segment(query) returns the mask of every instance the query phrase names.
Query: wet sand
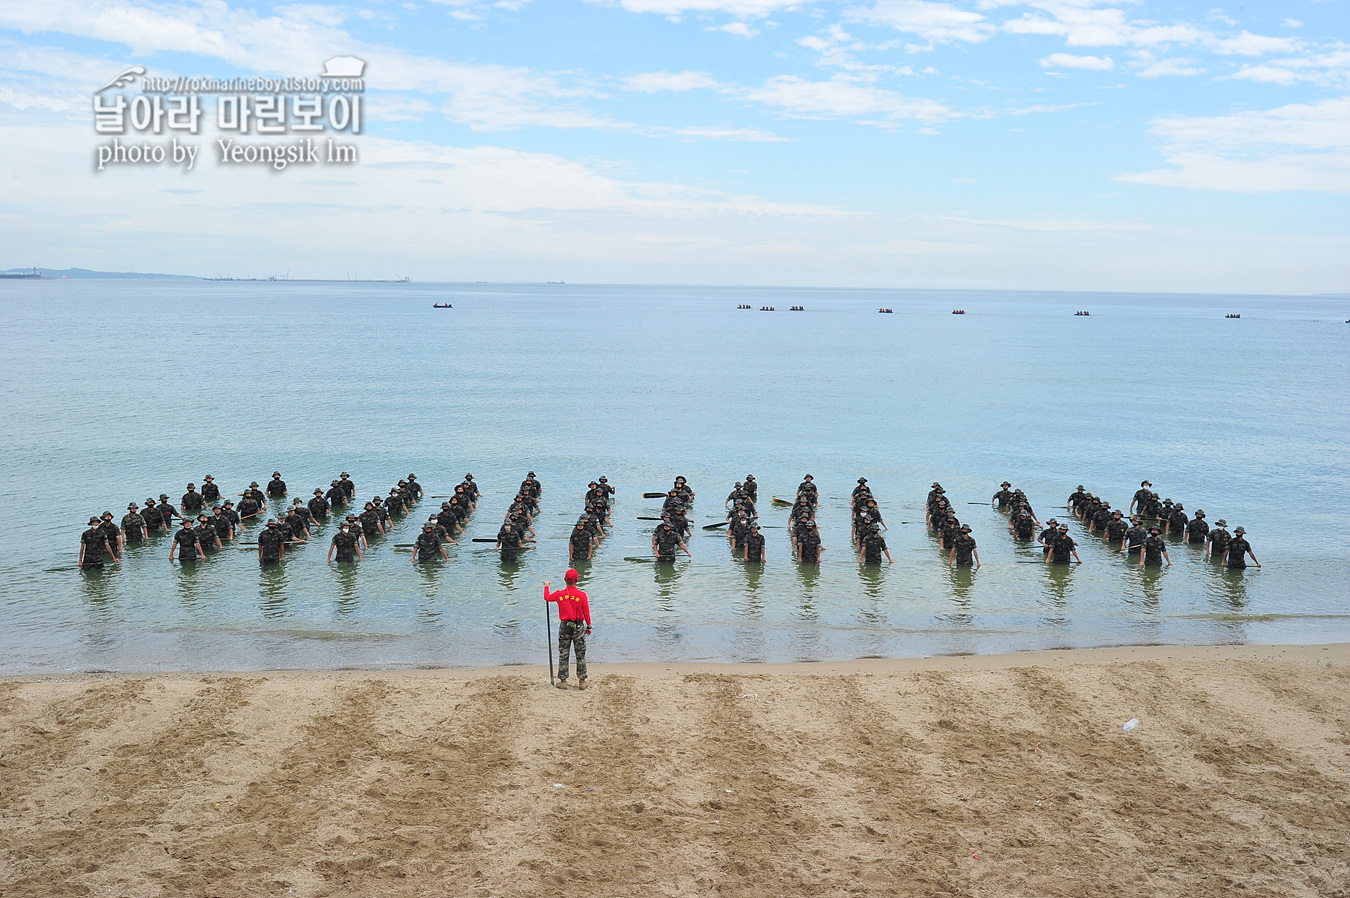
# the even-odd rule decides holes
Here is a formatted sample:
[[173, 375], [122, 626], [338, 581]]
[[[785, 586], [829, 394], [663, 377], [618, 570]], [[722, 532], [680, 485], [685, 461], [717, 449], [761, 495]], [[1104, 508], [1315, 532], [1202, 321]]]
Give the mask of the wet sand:
[[955, 658], [790, 665], [592, 665], [590, 690], [558, 692], [539, 669], [16, 678], [0, 681], [0, 896], [186, 896], [813, 895], [1117, 896], [1350, 896], [1350, 644], [1299, 647], [1154, 647]]

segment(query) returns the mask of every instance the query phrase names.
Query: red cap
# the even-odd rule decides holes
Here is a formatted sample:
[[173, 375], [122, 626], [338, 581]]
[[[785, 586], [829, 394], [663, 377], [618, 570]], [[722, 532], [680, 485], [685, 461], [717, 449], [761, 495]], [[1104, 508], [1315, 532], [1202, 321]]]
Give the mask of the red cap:
[[565, 575], [565, 581], [571, 583], [577, 582], [579, 575], [575, 569], [568, 569]]

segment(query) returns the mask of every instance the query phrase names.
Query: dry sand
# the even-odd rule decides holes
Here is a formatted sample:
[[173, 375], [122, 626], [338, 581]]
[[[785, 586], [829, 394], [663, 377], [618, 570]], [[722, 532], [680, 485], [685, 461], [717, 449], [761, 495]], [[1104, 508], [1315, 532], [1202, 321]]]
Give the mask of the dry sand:
[[[549, 687], [544, 669], [35, 678], [0, 680], [0, 896], [443, 896], [875, 895], [1350, 896], [1350, 645], [1303, 647], [1152, 648], [810, 665], [593, 665], [591, 690], [563, 694]], [[1132, 716], [1143, 722], [1129, 735], [1120, 726]]]

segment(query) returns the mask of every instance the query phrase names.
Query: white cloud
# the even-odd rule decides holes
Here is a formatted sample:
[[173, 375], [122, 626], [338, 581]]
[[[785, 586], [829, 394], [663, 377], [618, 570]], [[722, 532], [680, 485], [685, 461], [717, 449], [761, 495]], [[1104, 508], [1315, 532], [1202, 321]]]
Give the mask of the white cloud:
[[380, 92], [375, 102], [366, 104], [366, 117], [371, 120], [388, 121], [419, 121], [435, 111], [434, 105], [422, 98]]
[[744, 128], [705, 126], [686, 126], [668, 130], [671, 135], [680, 138], [732, 141], [761, 143], [772, 142], [784, 142], [789, 139], [755, 128]]
[[1005, 228], [1024, 231], [1063, 232], [1148, 230], [1148, 226], [1134, 223], [1104, 223], [1085, 218], [1067, 219], [984, 219], [954, 216], [943, 216], [941, 220], [965, 223], [984, 227]]
[[837, 69], [853, 73], [861, 77], [874, 78], [885, 72], [906, 75], [914, 75], [911, 67], [863, 63], [857, 54], [866, 51], [887, 51], [900, 46], [902, 42], [898, 40], [890, 40], [875, 44], [857, 40], [837, 23], [833, 23], [817, 35], [810, 35], [798, 39], [795, 43], [819, 54], [814, 64], [821, 67]]
[[624, 90], [645, 93], [653, 93], [667, 91], [675, 92], [718, 87], [718, 82], [707, 73], [687, 70], [675, 73], [663, 71], [644, 73], [628, 77], [622, 80], [621, 84]]
[[996, 29], [981, 14], [956, 7], [950, 4], [925, 0], [878, 0], [871, 8], [851, 8], [844, 13], [846, 18], [855, 21], [864, 21], [877, 25], [885, 25], [901, 32], [917, 34], [925, 40], [937, 43], [980, 42], [989, 38]]
[[1163, 153], [1173, 168], [1121, 174], [1115, 180], [1134, 183], [1241, 192], [1263, 192], [1301, 190], [1350, 193], [1350, 96], [1305, 104], [1291, 104], [1274, 109], [1211, 117], [1174, 116], [1154, 120], [1149, 131], [1163, 141]]
[[1111, 70], [1115, 67], [1115, 63], [1110, 57], [1080, 56], [1064, 53], [1055, 53], [1040, 60], [1039, 64], [1044, 68], [1071, 68], [1101, 71]]
[[655, 13], [670, 16], [677, 16], [689, 13], [723, 13], [742, 18], [755, 18], [767, 16], [777, 11], [802, 5], [803, 0], [619, 0], [619, 5], [628, 12]]
[[1008, 114], [1016, 116], [1056, 112], [1097, 105], [1096, 101], [1054, 105], [1035, 105], [1027, 107], [1015, 108], [1007, 110]]
[[175, 10], [173, 15], [124, 0], [109, 0], [95, 7], [73, 0], [47, 0], [43, 4], [0, 5], [0, 26], [27, 32], [52, 31], [128, 45], [136, 56], [162, 52], [187, 53], [225, 61], [255, 72], [281, 75], [316, 74], [323, 60], [341, 52], [367, 60], [367, 85], [377, 90], [414, 91], [446, 95], [439, 105], [445, 117], [479, 131], [509, 130], [523, 127], [582, 128], [605, 130], [636, 130], [634, 126], [604, 118], [578, 105], [578, 100], [595, 96], [595, 90], [564, 86], [553, 76], [514, 66], [455, 62], [362, 42], [341, 29], [342, 14], [324, 6], [296, 5], [279, 8], [279, 14], [262, 18], [249, 9], [233, 9], [219, 1]]
[[1301, 80], [1298, 73], [1287, 69], [1264, 64], [1255, 66], [1246, 65], [1238, 71], [1228, 75], [1220, 76], [1220, 80], [1246, 80], [1263, 83], [1271, 83], [1287, 86], [1291, 85]]
[[1301, 82], [1306, 82], [1332, 88], [1343, 88], [1350, 83], [1350, 47], [1343, 44], [1334, 44], [1327, 50], [1302, 56], [1273, 59], [1257, 65], [1246, 64], [1238, 71], [1221, 76], [1220, 80], [1236, 79], [1278, 84], [1286, 86]]
[[706, 26], [705, 31], [722, 31], [740, 37], [748, 38], [756, 36], [759, 32], [755, 29], [742, 21], [735, 21], [715, 26]]
[[782, 75], [768, 79], [762, 87], [742, 89], [736, 93], [743, 98], [774, 109], [787, 116], [814, 119], [830, 119], [849, 118], [872, 124], [891, 125], [902, 120], [937, 121], [951, 117], [953, 113], [940, 103], [932, 100], [911, 98], [839, 75], [825, 81], [813, 81], [791, 75]]
[[1304, 23], [1298, 20], [1290, 18], [1287, 18], [1282, 21], [1283, 26], [1293, 29], [1300, 28]]
[[1244, 30], [1237, 37], [1225, 38], [1215, 38], [1207, 42], [1213, 51], [1222, 55], [1258, 56], [1278, 52], [1295, 52], [1302, 46], [1301, 42], [1290, 38], [1272, 37], [1252, 34]]
[[[1303, 46], [1298, 40], [1253, 34], [1245, 30], [1234, 36], [1224, 36], [1189, 23], [1160, 24], [1154, 21], [1128, 19], [1124, 9], [1112, 7], [1099, 8], [1093, 0], [985, 0], [990, 6], [1023, 5], [1032, 7], [1034, 11], [1003, 23], [1002, 28], [1009, 33], [1062, 36], [1068, 46], [1121, 46], [1156, 47], [1165, 45], [1204, 46], [1219, 54], [1257, 56], [1277, 52], [1292, 52]], [[1237, 24], [1218, 10], [1211, 10], [1208, 19], [1231, 25]]]
[[1158, 59], [1149, 50], [1138, 50], [1133, 53], [1135, 60], [1130, 64], [1139, 78], [1151, 78], [1171, 76], [1193, 76], [1201, 73], [1205, 70], [1194, 65], [1192, 60], [1183, 58], [1170, 58]]

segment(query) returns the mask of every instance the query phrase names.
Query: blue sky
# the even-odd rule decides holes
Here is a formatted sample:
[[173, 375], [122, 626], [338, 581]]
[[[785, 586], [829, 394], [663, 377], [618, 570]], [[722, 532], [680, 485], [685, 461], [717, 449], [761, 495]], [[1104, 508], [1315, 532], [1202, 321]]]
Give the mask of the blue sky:
[[[0, 4], [0, 177], [6, 185], [0, 213], [7, 236], [0, 267], [32, 264], [251, 276], [409, 275], [418, 280], [540, 280], [1058, 289], [1302, 292], [1350, 292], [1350, 1], [1304, 0], [1232, 6], [1057, 0], [782, 2], [778, 0], [664, 0], [256, 4], [52, 1]], [[339, 53], [367, 61], [366, 125], [355, 166], [298, 166], [282, 172], [217, 164], [210, 129], [199, 136], [203, 162], [191, 173], [164, 166], [95, 170], [91, 94], [128, 64], [144, 65], [152, 75], [315, 75]]]

